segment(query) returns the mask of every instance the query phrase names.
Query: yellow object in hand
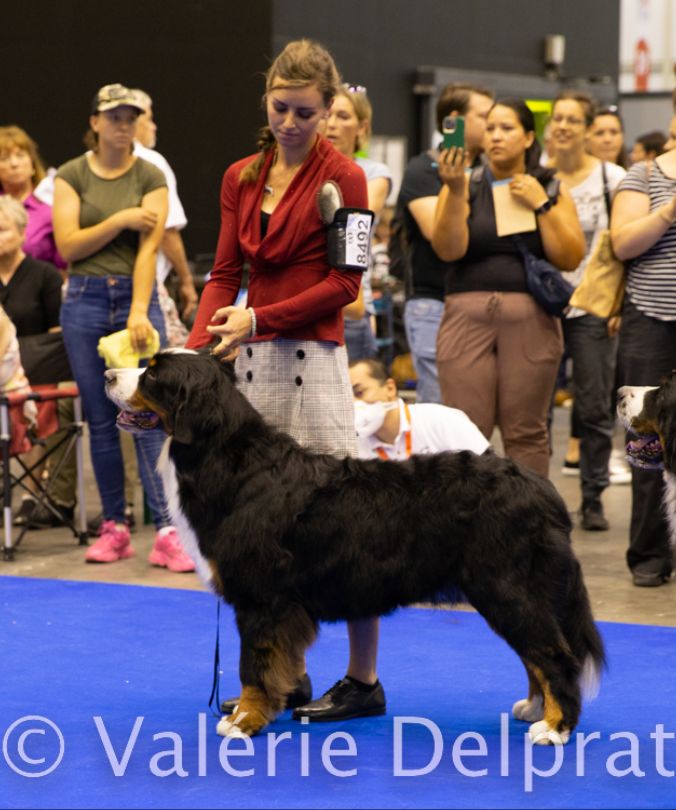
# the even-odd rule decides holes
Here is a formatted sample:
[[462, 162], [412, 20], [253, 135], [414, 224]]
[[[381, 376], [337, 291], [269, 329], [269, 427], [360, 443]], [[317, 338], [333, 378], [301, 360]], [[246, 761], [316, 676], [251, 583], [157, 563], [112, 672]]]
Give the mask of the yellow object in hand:
[[152, 356], [160, 349], [160, 340], [158, 331], [153, 328], [151, 340], [147, 342], [145, 349], [138, 353], [132, 346], [131, 337], [128, 328], [99, 339], [98, 352], [108, 368], [136, 368], [141, 360]]

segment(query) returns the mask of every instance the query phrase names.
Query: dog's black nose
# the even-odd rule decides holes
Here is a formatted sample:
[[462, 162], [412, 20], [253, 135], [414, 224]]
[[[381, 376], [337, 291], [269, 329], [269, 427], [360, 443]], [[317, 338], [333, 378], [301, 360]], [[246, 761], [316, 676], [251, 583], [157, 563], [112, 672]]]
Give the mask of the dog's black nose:
[[114, 369], [109, 369], [104, 372], [105, 380], [106, 384], [111, 385], [116, 381], [117, 375], [117, 371]]

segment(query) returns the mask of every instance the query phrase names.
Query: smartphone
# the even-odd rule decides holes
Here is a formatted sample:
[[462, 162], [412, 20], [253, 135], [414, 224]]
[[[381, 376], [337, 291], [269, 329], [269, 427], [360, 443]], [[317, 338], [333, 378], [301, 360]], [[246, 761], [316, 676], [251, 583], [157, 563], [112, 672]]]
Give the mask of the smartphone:
[[443, 140], [443, 149], [446, 150], [455, 147], [464, 148], [464, 117], [460, 116], [446, 116], [443, 120], [442, 124]]

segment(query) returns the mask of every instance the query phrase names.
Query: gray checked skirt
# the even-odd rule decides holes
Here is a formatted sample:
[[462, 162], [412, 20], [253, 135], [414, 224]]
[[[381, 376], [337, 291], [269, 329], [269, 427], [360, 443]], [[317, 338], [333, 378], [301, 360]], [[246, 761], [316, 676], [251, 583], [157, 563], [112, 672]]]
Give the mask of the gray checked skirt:
[[235, 367], [239, 388], [267, 422], [290, 435], [302, 445], [314, 451], [341, 457], [356, 455], [353, 402], [345, 347], [328, 342], [277, 339], [241, 345]]

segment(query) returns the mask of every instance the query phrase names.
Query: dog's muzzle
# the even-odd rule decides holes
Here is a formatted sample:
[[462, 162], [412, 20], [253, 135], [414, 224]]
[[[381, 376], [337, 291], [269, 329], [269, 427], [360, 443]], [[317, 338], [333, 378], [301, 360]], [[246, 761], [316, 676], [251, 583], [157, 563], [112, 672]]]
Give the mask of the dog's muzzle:
[[[659, 436], [654, 432], [648, 432], [628, 441], [626, 447], [626, 458], [631, 465], [637, 468], [647, 470], [663, 470], [663, 448]], [[655, 387], [624, 386], [618, 389], [617, 400], [617, 413], [622, 423], [626, 429], [635, 432], [635, 420], [642, 414], [644, 395]]]
[[110, 369], [105, 372], [105, 387], [107, 396], [121, 409], [116, 421], [118, 428], [133, 433], [156, 429], [161, 427], [159, 416], [153, 411], [143, 408], [134, 407], [134, 400], [138, 399], [137, 392], [138, 380], [144, 369]]

